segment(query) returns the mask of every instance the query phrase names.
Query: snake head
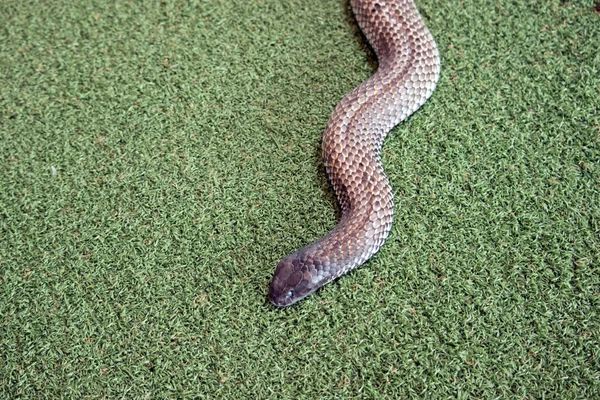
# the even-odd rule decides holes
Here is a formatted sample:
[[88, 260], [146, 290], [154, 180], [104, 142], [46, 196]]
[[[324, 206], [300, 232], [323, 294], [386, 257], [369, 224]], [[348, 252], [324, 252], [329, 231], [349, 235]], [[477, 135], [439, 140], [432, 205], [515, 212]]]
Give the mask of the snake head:
[[318, 280], [318, 275], [314, 266], [310, 260], [302, 260], [296, 252], [280, 261], [275, 271], [273, 279], [270, 285], [269, 294], [269, 299], [275, 306], [282, 307], [291, 305], [313, 293], [320, 287]]

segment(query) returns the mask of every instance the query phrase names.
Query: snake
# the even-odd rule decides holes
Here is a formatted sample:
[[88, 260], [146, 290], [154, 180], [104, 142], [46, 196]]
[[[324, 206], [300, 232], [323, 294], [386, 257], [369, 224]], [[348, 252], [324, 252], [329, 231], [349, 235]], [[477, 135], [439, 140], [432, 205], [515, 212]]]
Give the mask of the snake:
[[294, 304], [310, 295], [326, 284], [364, 263], [379, 251], [390, 233], [393, 217], [393, 193], [381, 161], [382, 144], [389, 131], [420, 108], [433, 93], [440, 74], [440, 60], [436, 42], [426, 26], [413, 0], [349, 0], [357, 23], [377, 57], [378, 67], [373, 75], [345, 96], [333, 111], [323, 133], [322, 154], [326, 174], [334, 190], [341, 212], [340, 220], [330, 233], [281, 259], [277, 266], [270, 284], [268, 298], [273, 305], [283, 307]]

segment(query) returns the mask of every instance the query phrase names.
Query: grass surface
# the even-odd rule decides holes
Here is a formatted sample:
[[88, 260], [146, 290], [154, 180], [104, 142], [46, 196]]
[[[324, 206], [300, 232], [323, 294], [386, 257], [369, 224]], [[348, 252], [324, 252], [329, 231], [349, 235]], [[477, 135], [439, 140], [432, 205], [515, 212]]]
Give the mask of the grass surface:
[[0, 8], [0, 398], [302, 398], [356, 396], [360, 398], [596, 398], [600, 397], [600, 17], [592, 1], [418, 0], [418, 5], [441, 49], [442, 75], [436, 92], [422, 110], [389, 134], [382, 157], [396, 197], [395, 223], [389, 241], [370, 262], [295, 307], [278, 311], [266, 302], [267, 286], [278, 260], [333, 228], [339, 215], [320, 160], [320, 136], [334, 105], [376, 67], [344, 0], [178, 1], [145, 2], [4, 0]]

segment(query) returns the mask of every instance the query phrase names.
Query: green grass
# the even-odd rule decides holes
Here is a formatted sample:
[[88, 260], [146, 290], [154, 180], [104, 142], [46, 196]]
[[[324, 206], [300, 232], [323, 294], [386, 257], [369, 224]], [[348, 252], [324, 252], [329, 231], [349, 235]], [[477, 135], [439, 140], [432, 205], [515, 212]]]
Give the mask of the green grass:
[[385, 143], [382, 157], [396, 197], [395, 223], [387, 244], [370, 262], [290, 309], [277, 310], [266, 301], [267, 287], [278, 260], [333, 228], [339, 215], [320, 160], [320, 139], [331, 110], [344, 95], [373, 72], [375, 65], [344, 0], [214, 0], [145, 2], [4, 0], [0, 8], [0, 398], [74, 398], [343, 398], [599, 398], [600, 392], [600, 16], [593, 1], [421, 0], [417, 2], [441, 50], [443, 72], [436, 92], [421, 110], [391, 133]]

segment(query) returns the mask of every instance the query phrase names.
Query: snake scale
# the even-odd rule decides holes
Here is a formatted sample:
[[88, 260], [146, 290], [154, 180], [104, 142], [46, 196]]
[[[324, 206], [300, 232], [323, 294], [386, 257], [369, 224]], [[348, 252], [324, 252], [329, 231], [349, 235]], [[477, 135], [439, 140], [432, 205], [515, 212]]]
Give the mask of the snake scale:
[[379, 250], [390, 232], [393, 216], [393, 193], [383, 170], [380, 154], [383, 141], [390, 130], [417, 110], [432, 95], [439, 76], [440, 64], [437, 46], [412, 0], [349, 0], [358, 24], [378, 57], [378, 69], [371, 77], [345, 96], [332, 113], [323, 135], [322, 152], [326, 172], [336, 194], [341, 210], [341, 219], [330, 233], [281, 260], [277, 266], [269, 290], [269, 299], [275, 306], [288, 306], [308, 296], [327, 283], [365, 262]]

